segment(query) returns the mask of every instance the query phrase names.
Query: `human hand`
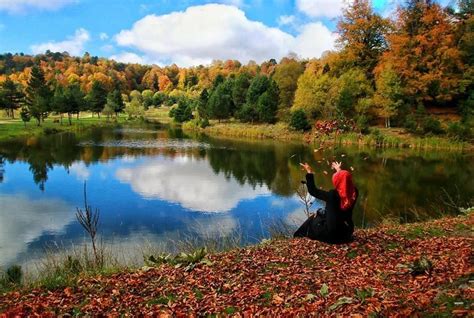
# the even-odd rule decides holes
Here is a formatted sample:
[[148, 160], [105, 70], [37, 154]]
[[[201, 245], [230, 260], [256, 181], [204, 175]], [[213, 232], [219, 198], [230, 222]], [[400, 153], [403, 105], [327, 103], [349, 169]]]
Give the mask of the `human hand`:
[[306, 170], [307, 173], [313, 173], [313, 171], [311, 167], [310, 167], [308, 163], [300, 163], [300, 167], [301, 165], [305, 171]]
[[337, 172], [339, 172], [341, 170], [342, 162], [339, 162], [335, 161], [337, 162], [332, 162], [331, 167], [333, 169]]

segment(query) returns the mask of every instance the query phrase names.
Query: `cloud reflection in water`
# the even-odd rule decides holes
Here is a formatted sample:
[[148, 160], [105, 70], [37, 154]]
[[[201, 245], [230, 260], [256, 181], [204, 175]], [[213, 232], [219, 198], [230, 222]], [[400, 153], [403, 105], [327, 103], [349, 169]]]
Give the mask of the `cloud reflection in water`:
[[160, 199], [179, 204], [185, 208], [196, 211], [207, 212], [226, 212], [236, 207], [240, 201], [253, 199], [259, 196], [271, 194], [267, 186], [261, 186], [254, 189], [248, 185], [242, 185], [232, 178], [227, 178], [223, 175], [215, 174], [208, 162], [182, 156], [172, 159], [165, 159], [161, 158], [152, 160], [131, 168], [119, 168], [116, 172], [117, 179], [124, 183], [129, 183], [135, 192], [148, 199]]

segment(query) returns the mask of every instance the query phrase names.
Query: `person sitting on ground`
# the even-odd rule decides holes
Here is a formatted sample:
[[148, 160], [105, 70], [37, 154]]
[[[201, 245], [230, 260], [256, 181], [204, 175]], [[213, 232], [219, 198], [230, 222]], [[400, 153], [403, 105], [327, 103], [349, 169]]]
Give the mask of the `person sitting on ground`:
[[306, 183], [309, 194], [318, 199], [326, 202], [325, 209], [320, 209], [317, 214], [309, 217], [294, 234], [294, 237], [304, 237], [329, 243], [343, 243], [351, 241], [354, 228], [352, 217], [352, 212], [358, 196], [358, 190], [353, 184], [351, 172], [345, 170], [341, 170], [341, 162], [333, 162], [331, 167], [336, 171], [332, 177], [333, 184], [335, 189], [328, 191], [318, 189], [315, 185], [313, 170], [307, 163], [299, 163], [307, 173], [306, 176]]

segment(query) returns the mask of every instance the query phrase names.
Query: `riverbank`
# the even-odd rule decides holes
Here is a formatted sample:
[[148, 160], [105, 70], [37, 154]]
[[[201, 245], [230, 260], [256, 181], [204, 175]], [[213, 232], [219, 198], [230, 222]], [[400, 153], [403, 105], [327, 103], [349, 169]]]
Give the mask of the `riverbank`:
[[296, 141], [309, 143], [324, 144], [358, 145], [391, 148], [437, 149], [442, 150], [469, 150], [474, 149], [474, 145], [470, 143], [456, 140], [443, 136], [429, 136], [421, 137], [405, 132], [404, 129], [394, 128], [382, 128], [372, 127], [370, 134], [349, 133], [324, 135], [322, 134], [317, 135], [312, 132], [305, 133], [291, 130], [286, 123], [268, 124], [249, 124], [230, 121], [221, 123], [212, 121], [210, 126], [203, 128], [196, 127], [192, 122], [183, 124], [183, 130], [198, 132], [211, 136], [219, 136], [254, 139], [268, 139], [288, 141]]
[[467, 316], [473, 310], [474, 289], [472, 271], [472, 254], [474, 215], [470, 213], [464, 216], [452, 217], [426, 222], [356, 231], [353, 244], [331, 245], [304, 239], [267, 240], [257, 245], [210, 255], [198, 254], [185, 265], [156, 257], [152, 266], [137, 270], [93, 277], [80, 276], [69, 286], [50, 290], [43, 288], [14, 291], [0, 296], [0, 310], [6, 316], [51, 315], [116, 315], [133, 316], [153, 313], [158, 314], [183, 316], [192, 315], [259, 315], [300, 316], [310, 313], [316, 316], [387, 316], [396, 313], [401, 316]]
[[35, 122], [31, 121], [25, 125], [20, 119], [0, 119], [0, 141], [12, 138], [35, 136], [43, 134], [51, 134], [61, 132], [75, 132], [84, 130], [93, 127], [113, 126], [127, 122], [126, 116], [119, 116], [117, 120], [113, 119], [108, 120], [103, 116], [99, 118], [89, 113], [86, 113], [81, 115], [79, 119], [75, 116], [71, 119], [71, 126], [65, 117], [60, 124], [59, 117], [49, 117], [39, 127]]
[[[193, 121], [182, 124], [182, 129], [187, 132], [203, 134], [213, 137], [227, 137], [249, 139], [263, 139], [313, 143], [317, 145], [324, 144], [356, 145], [363, 146], [391, 148], [404, 148], [446, 150], [474, 150], [474, 144], [452, 139], [446, 136], [426, 136], [422, 137], [407, 133], [404, 129], [396, 128], [389, 129], [372, 127], [370, 134], [346, 133], [336, 135], [332, 134], [328, 135], [321, 134], [317, 135], [311, 132], [306, 133], [294, 131], [285, 123], [279, 122], [275, 124], [253, 124], [230, 121], [223, 122], [211, 121], [211, 125], [205, 128], [199, 128]], [[59, 121], [59, 117], [50, 116], [40, 127], [33, 122], [27, 123], [26, 127], [20, 119], [13, 120], [9, 119], [0, 119], [0, 141], [17, 137], [23, 137], [69, 131], [80, 131], [91, 127], [104, 126], [111, 126], [129, 122], [124, 114], [117, 119], [107, 120], [103, 115], [100, 119], [89, 113], [83, 113], [79, 119], [72, 117], [72, 126], [64, 117], [62, 125]], [[169, 108], [149, 109], [145, 115], [145, 121], [167, 125], [175, 125], [168, 116]]]

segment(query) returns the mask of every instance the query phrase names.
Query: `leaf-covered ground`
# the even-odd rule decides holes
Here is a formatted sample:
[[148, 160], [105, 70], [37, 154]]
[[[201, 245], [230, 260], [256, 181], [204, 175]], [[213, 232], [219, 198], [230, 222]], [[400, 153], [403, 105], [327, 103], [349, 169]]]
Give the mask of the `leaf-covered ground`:
[[[466, 217], [449, 218], [423, 223], [356, 231], [354, 243], [343, 245], [330, 245], [304, 239], [270, 241], [259, 245], [210, 256], [211, 265], [199, 264], [193, 269], [177, 268], [167, 264], [130, 273], [122, 273], [111, 276], [81, 279], [75, 286], [53, 291], [40, 289], [8, 293], [0, 296], [1, 317], [37, 315], [43, 316], [72, 315], [86, 315], [135, 316], [149, 313], [177, 316], [221, 316], [230, 315], [250, 317], [259, 315], [274, 316], [363, 316], [469, 316], [473, 314], [474, 282], [472, 267], [473, 256], [472, 251], [474, 218], [472, 214]], [[414, 275], [411, 265], [420, 259], [429, 259], [433, 269]]]

